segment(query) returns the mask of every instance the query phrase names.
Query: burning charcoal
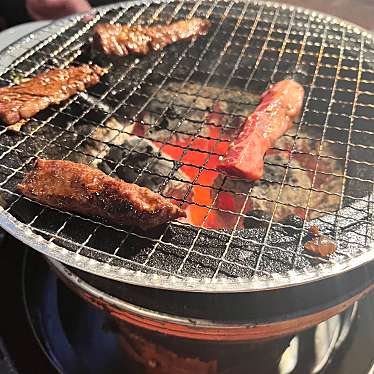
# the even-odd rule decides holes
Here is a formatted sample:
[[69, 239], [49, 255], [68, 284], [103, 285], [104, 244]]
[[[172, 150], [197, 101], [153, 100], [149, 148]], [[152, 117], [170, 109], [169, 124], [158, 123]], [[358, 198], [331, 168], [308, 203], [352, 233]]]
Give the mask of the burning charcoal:
[[[277, 182], [281, 183], [284, 177], [284, 173], [286, 172], [286, 167], [289, 162], [289, 154], [286, 152], [282, 152], [280, 151], [276, 153], [265, 157], [266, 164], [264, 172], [263, 182], [271, 184], [271, 182]], [[304, 187], [306, 188], [310, 186], [310, 179], [307, 174], [302, 171], [302, 167], [296, 160], [292, 160], [292, 167], [289, 167], [285, 178], [285, 183], [292, 185]]]
[[215, 206], [218, 208], [217, 213], [224, 224], [224, 227], [231, 228], [235, 227], [238, 217], [236, 214], [228, 213], [224, 213], [224, 210], [231, 212], [237, 213], [241, 211], [248, 212], [253, 210], [252, 208], [251, 199], [247, 199], [246, 196], [251, 190], [252, 184], [247, 181], [244, 181], [239, 179], [229, 178], [221, 174], [218, 174], [214, 181], [214, 186], [215, 188], [210, 191], [212, 200], [215, 201]]
[[[293, 167], [287, 170], [286, 166], [289, 160], [289, 155], [285, 152], [279, 152], [276, 154], [270, 155], [265, 158], [266, 164], [264, 174], [264, 179], [255, 183], [251, 193], [254, 209], [259, 209], [271, 212], [274, 208], [274, 201], [278, 202], [274, 215], [274, 220], [279, 221], [294, 213], [293, 205], [301, 207], [306, 205], [308, 197], [306, 190], [310, 188], [311, 182], [310, 178], [307, 172], [303, 171], [301, 166], [297, 160], [293, 160]], [[280, 187], [284, 180], [284, 184], [280, 192]], [[286, 177], [284, 174], [287, 172]]]
[[[170, 82], [159, 90], [155, 99], [151, 101], [144, 112], [142, 113], [144, 122], [148, 124], [153, 124], [158, 123], [158, 126], [147, 128], [145, 136], [149, 139], [160, 141], [168, 140], [175, 141], [183, 141], [197, 134], [204, 136], [209, 136], [209, 126], [201, 126], [209, 117], [209, 112], [206, 108], [214, 108], [217, 101], [215, 98], [220, 97], [220, 108], [219, 112], [230, 113], [237, 115], [246, 116], [251, 109], [258, 100], [258, 96], [238, 90], [232, 90], [227, 88], [223, 93], [221, 87], [209, 86], [202, 86], [201, 84], [190, 82], [182, 85], [178, 82]], [[235, 128], [233, 116], [229, 115], [222, 115], [220, 118], [222, 129], [227, 126]], [[241, 118], [234, 117], [239, 120], [237, 126], [241, 125]], [[150, 90], [146, 96], [150, 96], [154, 93]], [[164, 114], [165, 109], [169, 104], [169, 107]], [[161, 113], [163, 117], [160, 122]]]
[[303, 219], [297, 215], [293, 214], [291, 214], [281, 221], [281, 223], [288, 227], [284, 227], [284, 230], [291, 235], [294, 235], [300, 232], [303, 227], [303, 223], [304, 223]]
[[320, 256], [325, 257], [335, 252], [337, 248], [337, 244], [333, 239], [326, 235], [322, 234], [319, 226], [313, 224], [308, 228], [308, 232], [305, 238], [306, 242], [304, 244], [304, 249], [310, 252]]
[[154, 191], [160, 188], [165, 181], [165, 177], [169, 174], [171, 170], [175, 169], [175, 161], [159, 159], [160, 155], [156, 147], [149, 141], [133, 136], [127, 138], [121, 147], [112, 147], [106, 158], [108, 160], [101, 163], [100, 168], [113, 171], [114, 169], [118, 177], [128, 182], [134, 182], [141, 186], [146, 186]]
[[247, 217], [244, 218], [244, 227], [247, 228], [267, 227], [271, 219], [271, 215], [266, 212], [262, 210], [254, 210], [247, 213]]
[[141, 186], [147, 187], [155, 192], [163, 192], [167, 191], [167, 195], [182, 199], [187, 194], [187, 185], [174, 179], [189, 180], [185, 175], [178, 170], [178, 163], [170, 159], [165, 155], [160, 154], [156, 146], [150, 141], [134, 136], [128, 135], [121, 147], [112, 147], [105, 159], [98, 167], [106, 173], [114, 173], [121, 179], [129, 183], [135, 183]]
[[129, 137], [128, 132], [132, 131], [135, 125], [128, 122], [123, 122], [112, 118], [107, 121], [103, 127], [97, 127], [92, 133], [92, 127], [83, 125], [79, 127], [78, 131], [83, 135], [90, 135], [83, 143], [81, 148], [83, 156], [81, 155], [72, 158], [72, 161], [84, 163], [97, 167], [102, 158], [104, 158], [111, 146], [120, 145]]
[[[82, 126], [79, 131], [84, 131], [90, 133], [90, 135], [81, 146], [80, 153], [73, 161], [84, 163], [97, 167], [106, 173], [114, 177], [118, 177], [124, 181], [146, 187], [155, 192], [160, 192], [169, 197], [186, 200], [192, 197], [192, 193], [188, 190], [188, 185], [182, 181], [189, 181], [189, 178], [182, 172], [178, 170], [179, 164], [171, 159], [166, 154], [161, 154], [156, 146], [149, 140], [130, 135], [134, 130], [135, 124], [124, 121], [124, 122], [112, 118], [107, 121], [103, 127], [97, 127], [93, 133], [91, 128], [86, 129]], [[189, 195], [187, 199], [185, 195]]]
[[[188, 139], [188, 138], [197, 134], [199, 127], [195, 122], [188, 119], [183, 120], [183, 112], [181, 108], [175, 109], [169, 109], [163, 116], [160, 121], [159, 116], [163, 109], [156, 109], [156, 105], [166, 105], [163, 103], [154, 102], [150, 112], [145, 112], [143, 119], [145, 123], [156, 124], [155, 126], [150, 126], [146, 129], [145, 136], [149, 139], [156, 141], [165, 141], [171, 138], [177, 141], [182, 141]], [[203, 121], [203, 115], [199, 120]]]

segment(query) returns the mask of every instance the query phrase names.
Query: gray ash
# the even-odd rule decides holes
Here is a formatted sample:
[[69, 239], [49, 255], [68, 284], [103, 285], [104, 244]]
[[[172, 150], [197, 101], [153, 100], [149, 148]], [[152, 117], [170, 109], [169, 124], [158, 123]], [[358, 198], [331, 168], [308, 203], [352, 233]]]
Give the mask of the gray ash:
[[129, 183], [135, 183], [138, 185], [149, 188], [155, 192], [163, 192], [167, 195], [179, 198], [183, 198], [188, 192], [188, 185], [182, 181], [189, 181], [178, 169], [179, 165], [176, 161], [172, 160], [159, 152], [156, 146], [150, 141], [134, 136], [128, 136], [121, 146], [112, 146], [105, 158], [99, 165], [100, 170], [108, 174], [112, 174], [114, 170], [116, 176]]
[[98, 168], [107, 174], [121, 179], [129, 183], [133, 183], [150, 189], [165, 196], [188, 202], [192, 195], [188, 183], [190, 179], [179, 170], [179, 163], [173, 160], [165, 154], [159, 151], [152, 141], [134, 135], [130, 135], [134, 130], [135, 124], [132, 122], [118, 120], [112, 117], [106, 122], [104, 126], [98, 126], [92, 133], [92, 128], [88, 125], [79, 127], [80, 133], [90, 133], [89, 137], [87, 136], [79, 149], [81, 153], [77, 154], [77, 157], [70, 157], [73, 161], [85, 163]]
[[[109, 175], [116, 167], [116, 175], [125, 181], [131, 183], [135, 183], [141, 186], [145, 186], [156, 192], [162, 186], [166, 178], [172, 170], [176, 170], [177, 167], [175, 161], [160, 159], [161, 154], [158, 151], [149, 141], [143, 139], [141, 140], [137, 137], [129, 137], [121, 147], [112, 147], [107, 155], [105, 160], [98, 167]], [[140, 171], [145, 172], [139, 176]]]
[[[207, 121], [211, 122], [211, 116], [212, 112], [219, 116], [219, 126], [229, 132], [236, 129], [241, 123], [243, 119], [255, 106], [258, 102], [258, 96], [235, 89], [225, 89], [223, 93], [220, 86], [205, 86], [198, 83], [190, 82], [181, 85], [180, 82], [170, 82], [157, 92], [154, 99], [148, 104], [142, 114], [142, 120], [149, 125], [144, 126], [145, 136], [150, 139], [158, 141], [173, 140], [182, 141], [198, 134], [202, 136], [209, 136], [209, 126], [206, 126]], [[147, 94], [149, 96], [154, 95], [151, 89]]]

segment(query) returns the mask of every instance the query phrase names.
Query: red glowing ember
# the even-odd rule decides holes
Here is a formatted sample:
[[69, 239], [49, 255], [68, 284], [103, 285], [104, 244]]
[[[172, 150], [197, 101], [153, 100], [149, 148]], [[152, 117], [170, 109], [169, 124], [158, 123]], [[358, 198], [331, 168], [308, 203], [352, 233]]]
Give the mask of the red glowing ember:
[[[213, 198], [211, 192], [211, 187], [214, 181], [219, 174], [216, 170], [220, 155], [224, 154], [227, 150], [228, 142], [223, 142], [224, 138], [221, 134], [222, 113], [219, 100], [217, 101], [212, 112], [207, 115], [205, 128], [208, 136], [202, 137], [192, 137], [179, 141], [174, 141], [175, 146], [171, 145], [161, 145], [162, 151], [174, 159], [182, 162], [188, 165], [183, 165], [181, 169], [190, 179], [193, 183], [193, 192], [192, 203], [189, 207], [188, 215], [191, 223], [197, 226], [213, 227], [218, 228], [225, 226], [216, 211], [211, 208], [213, 204]], [[193, 148], [186, 152], [185, 148]]]
[[[219, 158], [227, 153], [230, 142], [235, 135], [233, 128], [240, 128], [239, 117], [226, 115], [223, 110], [224, 104], [216, 100], [213, 110], [206, 115], [201, 133], [191, 136], [168, 136], [166, 141], [153, 140], [153, 144], [158, 148], [161, 153], [182, 164], [179, 170], [191, 181], [192, 187], [190, 195], [184, 197], [187, 202], [187, 219], [190, 224], [200, 227], [219, 229], [243, 229], [243, 215], [254, 209], [273, 210], [271, 199], [277, 199], [277, 193], [274, 189], [270, 191], [268, 185], [264, 184], [263, 189], [268, 189], [270, 202], [266, 207], [255, 207], [262, 198], [255, 195], [259, 189], [258, 183], [256, 193], [250, 194], [254, 185], [250, 182], [231, 178], [217, 171], [217, 167], [220, 162]], [[327, 162], [312, 154], [318, 147], [318, 140], [315, 144], [299, 141], [296, 148], [293, 138], [285, 136], [281, 138], [274, 148], [267, 151], [265, 157], [279, 156], [281, 164], [290, 160], [297, 163], [295, 169], [300, 168], [305, 171], [306, 178], [313, 182], [315, 189], [327, 181], [325, 173], [334, 169], [335, 165]], [[305, 209], [301, 203], [300, 208], [290, 207], [288, 211], [281, 214], [296, 214], [303, 218], [305, 217]], [[141, 136], [146, 136], [146, 124], [138, 123], [134, 130], [134, 135]], [[301, 182], [296, 180], [294, 190], [298, 193], [307, 198], [305, 190], [296, 187]], [[280, 166], [279, 171], [281, 179], [283, 171]], [[230, 124], [232, 128], [227, 130], [226, 124]], [[319, 172], [315, 174], [315, 170], [317, 166]], [[305, 178], [301, 181], [307, 185]], [[293, 166], [286, 172], [289, 174]]]

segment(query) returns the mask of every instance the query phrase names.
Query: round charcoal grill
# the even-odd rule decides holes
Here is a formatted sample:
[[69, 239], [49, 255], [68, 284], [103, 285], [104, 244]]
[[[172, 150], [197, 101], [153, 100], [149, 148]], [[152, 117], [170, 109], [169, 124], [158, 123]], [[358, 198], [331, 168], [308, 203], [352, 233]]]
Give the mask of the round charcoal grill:
[[[353, 25], [317, 13], [283, 5], [257, 2], [223, 1], [175, 2], [131, 2], [97, 10], [89, 15], [74, 16], [52, 24], [17, 42], [0, 55], [2, 65], [1, 84], [8, 85], [18, 76], [29, 77], [46, 69], [93, 61], [111, 68], [100, 84], [58, 106], [48, 108], [32, 118], [19, 134], [11, 134], [1, 128], [0, 162], [1, 226], [29, 246], [61, 262], [96, 275], [135, 285], [183, 291], [216, 292], [263, 291], [298, 285], [338, 275], [368, 263], [374, 256], [372, 245], [372, 194], [374, 163], [372, 122], [374, 117], [374, 109], [371, 98], [374, 94], [374, 44], [372, 35]], [[134, 123], [157, 131], [172, 108], [177, 125], [164, 131], [159, 152], [152, 152], [141, 168], [131, 164], [132, 155], [139, 153], [136, 141], [125, 153], [119, 164], [131, 168], [135, 184], [145, 175], [153, 173], [162, 180], [161, 187], [171, 182], [183, 183], [185, 194], [176, 198], [180, 204], [196, 205], [206, 213], [201, 225], [197, 226], [184, 222], [175, 222], [147, 233], [130, 227], [114, 227], [104, 222], [42, 206], [20, 195], [15, 188], [36, 158], [83, 160], [95, 166], [107, 161], [108, 150], [114, 145], [121, 148], [116, 139], [126, 135]], [[205, 188], [213, 197], [227, 191], [224, 183], [217, 185], [202, 183], [200, 177], [208, 168], [209, 160], [218, 154], [213, 150], [203, 151], [196, 147], [195, 140], [204, 138], [207, 121], [195, 118], [196, 111], [214, 112], [216, 107], [202, 108], [199, 104], [210, 86], [215, 86], [215, 94], [208, 98], [215, 104], [232, 90], [244, 93], [225, 100], [253, 109], [254, 102], [246, 101], [247, 96], [259, 97], [269, 84], [291, 76], [304, 85], [306, 96], [303, 113], [299, 122], [288, 136], [291, 146], [287, 163], [279, 163], [275, 178], [265, 177], [261, 185], [265, 189], [276, 184], [278, 192], [271, 199], [256, 196], [252, 187], [237, 193], [244, 205], [238, 210], [225, 212], [235, 224], [228, 230], [208, 228], [205, 224], [219, 208], [188, 199], [189, 193], [197, 186]], [[179, 43], [141, 58], [131, 56], [117, 61], [93, 54], [89, 47], [92, 28], [101, 21], [134, 24], [167, 23], [191, 17], [208, 18], [212, 24], [207, 35], [198, 39]], [[311, 223], [337, 243], [337, 251], [328, 258], [315, 257], [303, 249]], [[168, 173], [161, 175], [150, 165], [162, 157], [162, 149], [171, 146], [171, 139], [178, 135], [186, 136], [184, 125], [188, 121], [193, 129], [186, 145], [178, 146], [181, 151]], [[311, 167], [300, 167], [312, 177], [308, 187], [289, 182], [287, 175], [297, 168], [293, 161], [304, 152], [299, 147], [299, 141], [317, 143], [317, 149], [307, 154], [314, 159]], [[243, 206], [250, 200], [268, 199], [270, 216], [262, 227], [243, 229], [239, 223], [248, 216]], [[276, 212], [281, 206], [300, 210], [314, 218], [298, 228], [283, 224], [276, 219]], [[311, 204], [315, 193], [335, 197], [337, 204], [333, 210]], [[231, 120], [225, 122], [234, 137], [244, 116], [232, 110], [224, 115]], [[292, 188], [307, 197], [304, 207], [283, 198], [282, 191]], [[198, 164], [187, 163], [184, 156], [192, 151], [204, 156], [204, 161]], [[155, 110], [151, 119], [142, 119], [140, 115], [157, 100], [161, 111]], [[178, 172], [185, 167], [194, 168], [196, 177], [182, 180]], [[113, 118], [126, 120], [129, 126], [114, 129], [107, 122]], [[159, 94], [166, 87], [172, 87], [172, 83], [179, 88], [163, 101]], [[194, 99], [182, 103], [180, 99], [192, 83], [199, 88], [187, 94]], [[322, 175], [336, 187], [316, 186]], [[98, 150], [93, 156], [84, 145], [93, 141]], [[112, 137], [97, 139], [97, 130], [108, 131]], [[324, 170], [319, 166], [326, 164], [340, 164], [336, 170]], [[148, 140], [149, 131], [138, 140]], [[114, 166], [110, 172], [115, 176], [118, 167]], [[215, 141], [226, 141], [217, 134]], [[273, 166], [267, 159], [266, 168]]]

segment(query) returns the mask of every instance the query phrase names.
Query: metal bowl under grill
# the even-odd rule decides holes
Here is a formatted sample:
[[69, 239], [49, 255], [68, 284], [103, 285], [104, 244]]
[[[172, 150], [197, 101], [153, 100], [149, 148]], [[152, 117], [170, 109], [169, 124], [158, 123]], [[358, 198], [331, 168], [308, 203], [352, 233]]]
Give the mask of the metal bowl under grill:
[[[221, 1], [131, 3], [94, 10], [93, 14], [75, 16], [52, 24], [17, 42], [0, 55], [2, 86], [13, 82], [15, 76], [29, 77], [48, 68], [93, 61], [109, 68], [109, 72], [98, 85], [56, 107], [52, 107], [38, 114], [16, 136], [1, 128], [0, 162], [1, 226], [29, 246], [64, 263], [100, 276], [137, 285], [185, 291], [231, 292], [264, 290], [293, 286], [316, 281], [351, 270], [372, 260], [372, 197], [374, 162], [372, 121], [374, 117], [374, 42], [371, 34], [343, 21], [299, 8], [259, 2]], [[104, 222], [45, 207], [20, 196], [15, 187], [32, 165], [35, 157], [75, 160], [91, 164], [121, 178], [121, 172], [132, 182], [146, 185], [187, 207], [193, 216], [190, 222], [175, 222], [147, 233], [128, 227], [114, 227]], [[249, 114], [267, 85], [291, 76], [303, 84], [306, 94], [303, 114], [298, 124], [275, 146], [274, 153], [265, 160], [267, 173], [259, 185], [232, 182], [215, 171], [212, 161], [220, 156], [219, 146], [235, 136], [245, 115]], [[175, 44], [159, 52], [140, 58], [110, 59], [92, 54], [89, 45], [92, 27], [99, 22], [115, 22], [135, 24], [166, 23], [195, 16], [209, 19], [212, 25], [208, 34], [200, 39]], [[314, 223], [337, 243], [337, 251], [327, 259], [313, 256], [302, 247], [308, 238], [308, 227]], [[250, 216], [248, 201], [265, 207], [270, 214], [259, 227], [244, 228], [243, 223]], [[307, 217], [301, 229], [282, 222], [283, 213], [296, 211]], [[223, 194], [231, 194], [240, 206], [222, 211], [216, 203]], [[215, 172], [215, 183], [208, 179]], [[226, 224], [215, 226], [219, 219]], [[262, 192], [273, 191], [271, 196]]]

